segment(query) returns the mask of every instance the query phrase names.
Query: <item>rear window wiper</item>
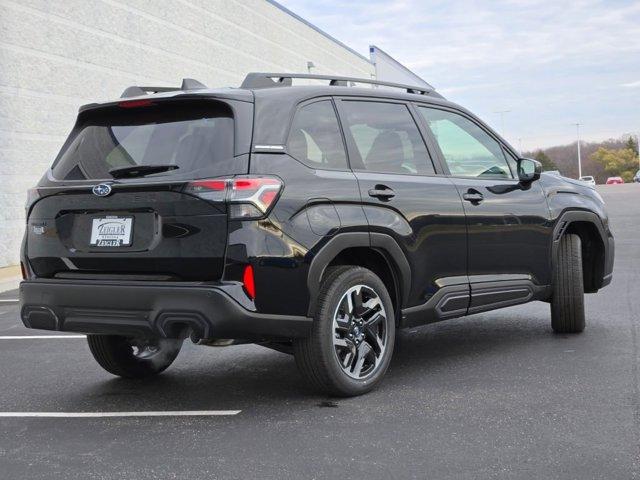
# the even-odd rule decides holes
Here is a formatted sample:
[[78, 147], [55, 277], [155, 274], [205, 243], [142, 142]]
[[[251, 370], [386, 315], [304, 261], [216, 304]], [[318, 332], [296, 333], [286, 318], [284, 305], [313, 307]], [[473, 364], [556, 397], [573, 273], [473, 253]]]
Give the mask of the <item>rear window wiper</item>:
[[171, 165], [137, 165], [112, 169], [108, 172], [115, 178], [139, 177], [151, 174], [175, 170], [179, 168], [177, 165]]

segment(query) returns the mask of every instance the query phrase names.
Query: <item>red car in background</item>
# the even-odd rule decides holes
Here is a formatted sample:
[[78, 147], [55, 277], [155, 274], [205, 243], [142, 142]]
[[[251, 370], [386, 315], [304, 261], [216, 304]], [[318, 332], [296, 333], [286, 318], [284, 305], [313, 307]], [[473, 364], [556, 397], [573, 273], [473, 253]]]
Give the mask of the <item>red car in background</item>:
[[617, 176], [613, 177], [611, 177], [607, 178], [606, 183], [607, 185], [616, 184], [623, 184], [625, 183], [623, 179], [621, 177]]

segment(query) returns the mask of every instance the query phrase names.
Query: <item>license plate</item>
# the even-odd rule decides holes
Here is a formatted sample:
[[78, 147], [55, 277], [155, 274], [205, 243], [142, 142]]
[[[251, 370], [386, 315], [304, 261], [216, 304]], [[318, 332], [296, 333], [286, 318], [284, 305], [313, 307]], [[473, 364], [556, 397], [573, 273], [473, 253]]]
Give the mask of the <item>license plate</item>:
[[90, 245], [100, 247], [125, 247], [131, 245], [133, 217], [110, 216], [93, 219], [91, 232]]

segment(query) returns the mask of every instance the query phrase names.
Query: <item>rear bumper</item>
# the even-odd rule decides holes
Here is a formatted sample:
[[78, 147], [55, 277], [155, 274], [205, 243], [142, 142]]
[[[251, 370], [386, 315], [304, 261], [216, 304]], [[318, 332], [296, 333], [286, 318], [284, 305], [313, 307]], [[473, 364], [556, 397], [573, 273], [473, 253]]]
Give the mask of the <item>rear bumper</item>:
[[305, 337], [311, 329], [312, 319], [305, 317], [296, 317], [257, 313], [242, 306], [221, 286], [162, 284], [158, 282], [135, 282], [127, 284], [40, 280], [29, 280], [20, 283], [20, 301], [22, 322], [29, 328], [97, 334], [108, 334], [132, 336], [157, 336], [171, 338], [183, 337], [189, 331], [199, 338], [223, 338], [248, 339]]

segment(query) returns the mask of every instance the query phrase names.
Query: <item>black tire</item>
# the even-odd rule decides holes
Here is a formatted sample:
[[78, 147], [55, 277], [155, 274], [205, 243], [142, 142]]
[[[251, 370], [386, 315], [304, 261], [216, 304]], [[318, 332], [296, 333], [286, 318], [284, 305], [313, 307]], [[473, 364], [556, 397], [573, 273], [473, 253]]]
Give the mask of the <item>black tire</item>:
[[552, 329], [557, 333], [581, 333], [585, 327], [584, 293], [581, 240], [579, 236], [574, 234], [566, 234], [561, 238], [556, 263], [554, 267], [553, 290], [551, 305], [551, 321]]
[[171, 365], [176, 358], [182, 346], [182, 340], [166, 339], [140, 340], [121, 336], [109, 335], [87, 335], [89, 348], [93, 356], [100, 366], [110, 373], [114, 375], [126, 378], [143, 378], [159, 374]]
[[[294, 354], [297, 366], [302, 373], [313, 386], [324, 393], [339, 396], [354, 396], [363, 394], [371, 390], [380, 383], [389, 365], [392, 356], [395, 338], [395, 316], [392, 301], [383, 282], [371, 271], [362, 267], [344, 266], [328, 268], [320, 288], [317, 307], [311, 334], [306, 338], [294, 341]], [[348, 291], [359, 286], [365, 286], [359, 290], [375, 294], [383, 308], [376, 307], [380, 318], [374, 327], [383, 341], [377, 346], [384, 345], [384, 349], [368, 348], [376, 343], [366, 321], [360, 331], [363, 337], [359, 339], [361, 348], [367, 343], [368, 358], [372, 359], [368, 367], [372, 370], [361, 378], [354, 378], [344, 370], [338, 358], [337, 348], [334, 344], [334, 338], [338, 336], [334, 324], [334, 317], [345, 300]], [[351, 357], [352, 367], [357, 368], [353, 363], [357, 364], [360, 357], [360, 350], [354, 350]], [[362, 322], [366, 315], [354, 316], [350, 323]], [[363, 293], [355, 293], [361, 300], [365, 298]], [[350, 347], [356, 348], [353, 342]]]

